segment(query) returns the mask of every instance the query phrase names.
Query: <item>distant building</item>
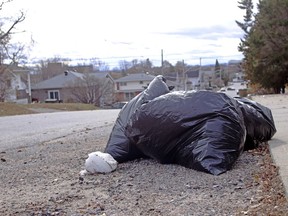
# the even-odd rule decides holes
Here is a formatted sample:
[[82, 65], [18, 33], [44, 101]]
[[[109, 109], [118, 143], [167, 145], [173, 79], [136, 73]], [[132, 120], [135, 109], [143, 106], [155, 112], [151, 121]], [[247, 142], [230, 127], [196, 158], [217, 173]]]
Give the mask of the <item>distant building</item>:
[[115, 80], [115, 97], [116, 101], [128, 101], [144, 90], [155, 77], [156, 76], [151, 75], [147, 73], [138, 73], [134, 74], [130, 74], [128, 75]]
[[30, 76], [29, 71], [17, 66], [5, 65], [1, 65], [0, 68], [0, 96], [1, 94], [0, 100], [3, 101], [7, 102], [24, 103], [28, 103], [30, 98], [29, 97], [29, 80]]
[[113, 89], [114, 81], [108, 73], [102, 72], [93, 73], [85, 74], [72, 71], [65, 71], [65, 72], [56, 76], [33, 85], [32, 86], [32, 97], [37, 100], [41, 102], [77, 102], [76, 98], [72, 95], [72, 89], [77, 88], [77, 80], [83, 80], [86, 75], [102, 80], [104, 84], [107, 84], [110, 89], [106, 91], [110, 93], [108, 94], [102, 95], [100, 99], [101, 103], [110, 104], [113, 102]]
[[186, 79], [185, 86], [185, 90], [198, 90], [200, 87], [201, 80], [200, 79], [200, 74], [199, 70], [188, 70], [186, 73]]

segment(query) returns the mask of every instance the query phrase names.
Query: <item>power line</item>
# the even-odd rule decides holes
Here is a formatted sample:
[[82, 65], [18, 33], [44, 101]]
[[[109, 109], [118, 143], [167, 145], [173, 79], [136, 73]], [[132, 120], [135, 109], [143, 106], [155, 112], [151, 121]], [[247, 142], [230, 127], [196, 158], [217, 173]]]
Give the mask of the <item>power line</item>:
[[[206, 60], [215, 60], [217, 59], [221, 61], [226, 60], [236, 60], [244, 58], [241, 54], [235, 55], [218, 56], [214, 55], [209, 56], [201, 55], [200, 54], [196, 56], [196, 55], [190, 52], [182, 53], [169, 53], [165, 54], [161, 52], [161, 55], [148, 55], [120, 56], [114, 56], [102, 58], [98, 57], [80, 58], [71, 58], [58, 56], [57, 58], [63, 59], [67, 59], [67, 61], [74, 61], [81, 65], [82, 64], [91, 64], [91, 61], [95, 60], [99, 60], [101, 62], [107, 63], [107, 66], [112, 67], [119, 67], [119, 62], [121, 61], [125, 61], [130, 62], [135, 59], [138, 60], [149, 59], [149, 60], [153, 65], [158, 63], [160, 67], [161, 66], [163, 65], [163, 61], [174, 62], [185, 60], [185, 62], [190, 63], [192, 62], [199, 63], [199, 59]], [[42, 60], [44, 59], [38, 59], [38, 61]], [[54, 59], [52, 58], [46, 58], [49, 59]]]
[[[95, 57], [97, 56], [91, 57], [66, 57], [56, 56], [57, 59], [58, 58], [68, 59], [75, 60], [89, 60], [96, 59], [103, 60], [124, 59], [122, 60], [129, 59], [149, 58], [153, 57], [158, 58], [160, 59], [160, 55], [152, 54], [146, 54], [144, 55], [140, 55], [122, 56], [115, 56]], [[179, 53], [171, 53], [167, 52], [169, 53], [165, 53], [164, 58], [165, 60], [165, 57], [176, 56], [185, 56], [190, 55], [189, 59], [197, 59], [201, 58], [204, 59], [221, 58], [225, 58], [238, 57], [242, 56], [241, 54], [235, 55], [220, 56], [218, 55], [205, 56], [205, 54], [203, 54], [195, 55], [195, 54], [191, 52]], [[55, 57], [52, 57], [48, 58], [45, 59], [51, 59], [55, 58]], [[178, 58], [181, 59], [183, 58]]]

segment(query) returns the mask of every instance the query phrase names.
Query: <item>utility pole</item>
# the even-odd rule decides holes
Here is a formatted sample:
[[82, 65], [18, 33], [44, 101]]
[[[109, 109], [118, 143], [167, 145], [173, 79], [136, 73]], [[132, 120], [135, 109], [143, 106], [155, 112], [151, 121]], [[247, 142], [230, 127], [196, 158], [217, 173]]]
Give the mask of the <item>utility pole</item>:
[[28, 84], [28, 103], [31, 103], [32, 102], [31, 87], [31, 80], [30, 71], [27, 72]]
[[163, 49], [161, 49], [161, 73], [163, 76]]
[[200, 90], [202, 87], [202, 75], [201, 71], [202, 67], [201, 69], [202, 65], [202, 61], [201, 63], [202, 59], [200, 56], [200, 64], [199, 69], [200, 83]]
[[186, 90], [186, 81], [185, 68], [184, 60], [182, 60], [183, 66], [183, 86], [185, 92]]
[[222, 73], [220, 63], [219, 65], [219, 69], [220, 77], [220, 82], [222, 79]]

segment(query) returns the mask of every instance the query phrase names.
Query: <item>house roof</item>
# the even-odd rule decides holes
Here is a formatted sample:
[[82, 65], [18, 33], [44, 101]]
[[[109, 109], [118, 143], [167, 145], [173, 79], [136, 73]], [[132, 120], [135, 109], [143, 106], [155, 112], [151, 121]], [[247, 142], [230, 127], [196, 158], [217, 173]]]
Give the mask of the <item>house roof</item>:
[[203, 74], [207, 76], [207, 75], [210, 76], [211, 76], [216, 73], [215, 72], [214, 70], [209, 70], [211, 71], [201, 71], [201, 74]]
[[138, 73], [134, 74], [130, 74], [124, 77], [122, 77], [120, 78], [115, 80], [115, 82], [125, 82], [142, 81], [151, 81], [156, 77], [154, 76], [149, 74], [143, 73]]
[[190, 78], [198, 78], [199, 76], [199, 70], [193, 70], [195, 71], [190, 70], [186, 72], [187, 76]]
[[[65, 71], [65, 72], [46, 80], [40, 82], [32, 86], [31, 90], [42, 89], [58, 89], [62, 88], [66, 86], [70, 83], [80, 78], [82, 80], [85, 75], [85, 74], [72, 71]], [[98, 72], [96, 73], [89, 73], [89, 75], [93, 75], [100, 79], [104, 78], [108, 76], [112, 79], [112, 77], [107, 73], [102, 72]]]

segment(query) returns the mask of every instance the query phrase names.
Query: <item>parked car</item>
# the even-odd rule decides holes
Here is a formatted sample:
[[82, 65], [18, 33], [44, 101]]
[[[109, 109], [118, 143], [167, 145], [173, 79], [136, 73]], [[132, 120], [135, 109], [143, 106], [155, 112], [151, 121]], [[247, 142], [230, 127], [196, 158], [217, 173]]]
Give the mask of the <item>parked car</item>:
[[233, 87], [225, 87], [221, 88], [218, 92], [221, 92], [226, 94], [232, 97], [237, 97], [239, 93], [238, 94], [238, 89], [236, 89]]

